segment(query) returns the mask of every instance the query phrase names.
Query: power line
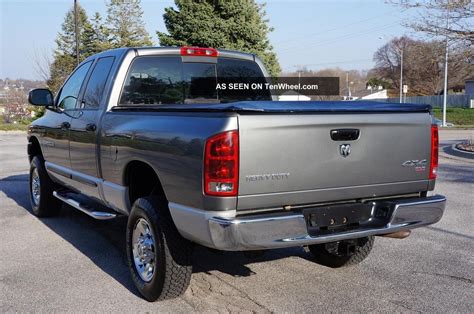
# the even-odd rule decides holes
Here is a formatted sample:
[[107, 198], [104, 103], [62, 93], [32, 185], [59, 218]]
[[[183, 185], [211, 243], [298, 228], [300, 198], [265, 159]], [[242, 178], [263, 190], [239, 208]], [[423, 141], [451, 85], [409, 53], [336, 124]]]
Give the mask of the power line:
[[[340, 42], [342, 39], [346, 39], [368, 35], [373, 35], [372, 31], [379, 31], [390, 28], [396, 25], [398, 25], [398, 23], [392, 23], [394, 24], [389, 24], [382, 27], [379, 26], [364, 30], [356, 32], [345, 34], [341, 36], [308, 44], [304, 45], [305, 49], [309, 47], [318, 47], [331, 44]], [[292, 48], [286, 48], [281, 50], [277, 50], [278, 54], [294, 51], [294, 50], [293, 46]]]
[[[344, 10], [348, 10], [351, 11], [361, 7], [361, 4], [360, 3], [356, 3], [355, 5], [349, 8], [345, 7], [344, 6]], [[305, 23], [308, 21], [308, 18], [304, 18], [302, 19], [298, 19], [298, 21], [296, 22], [300, 23], [298, 24]], [[312, 19], [313, 19], [313, 17], [309, 17]]]
[[[316, 46], [320, 46], [333, 43], [334, 42], [338, 42], [342, 39], [350, 38], [353, 37], [357, 37], [365, 35], [373, 35], [372, 31], [378, 31], [390, 28], [394, 26], [398, 25], [398, 23], [394, 23], [390, 24], [386, 24], [383, 26], [378, 26], [350, 33], [347, 33], [343, 35], [336, 37], [331, 38], [317, 42], [315, 42], [305, 45], [304, 47]], [[279, 51], [288, 51], [294, 49], [292, 48], [286, 48], [282, 50]]]
[[[382, 17], [393, 13], [398, 11], [400, 10], [393, 10], [379, 15], [373, 16], [369, 18], [364, 19], [355, 21], [348, 24], [347, 24], [329, 29], [328, 30], [320, 31], [314, 33], [310, 33], [300, 37], [299, 38], [303, 38], [316, 35], [323, 34], [337, 30], [344, 28], [362, 23]], [[281, 41], [277, 41], [276, 43], [282, 43], [291, 41], [296, 40], [298, 40], [298, 38], [297, 38], [292, 38]]]
[[312, 64], [305, 64], [301, 66], [319, 66], [326, 65], [341, 64], [354, 63], [358, 63], [370, 61], [373, 61], [373, 59], [358, 59], [354, 60], [340, 61], [335, 62], [331, 62]]

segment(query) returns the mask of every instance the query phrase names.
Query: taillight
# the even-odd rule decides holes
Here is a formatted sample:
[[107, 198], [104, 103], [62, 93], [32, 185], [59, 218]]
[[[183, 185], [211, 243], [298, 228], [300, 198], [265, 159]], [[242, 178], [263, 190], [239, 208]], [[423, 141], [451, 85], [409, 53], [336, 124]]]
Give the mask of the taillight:
[[216, 57], [218, 56], [218, 52], [216, 49], [212, 48], [192, 47], [182, 47], [180, 51], [182, 56], [195, 56], [212, 57]]
[[434, 123], [431, 127], [431, 155], [429, 179], [436, 179], [438, 166], [438, 147], [439, 141], [438, 130], [438, 126]]
[[204, 167], [204, 190], [206, 195], [225, 196], [236, 196], [238, 191], [239, 159], [239, 142], [238, 131], [230, 131], [218, 134], [210, 138], [206, 141]]

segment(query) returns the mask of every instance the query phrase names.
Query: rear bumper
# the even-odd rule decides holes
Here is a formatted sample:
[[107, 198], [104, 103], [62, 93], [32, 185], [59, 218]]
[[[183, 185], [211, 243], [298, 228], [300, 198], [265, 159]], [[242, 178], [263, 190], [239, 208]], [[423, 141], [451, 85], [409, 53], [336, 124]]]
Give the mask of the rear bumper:
[[[247, 218], [228, 218], [209, 215], [195, 215], [194, 219], [205, 220], [199, 222], [195, 221], [192, 228], [183, 231], [184, 225], [176, 220], [180, 215], [170, 207], [175, 222], [182, 235], [189, 239], [213, 248], [230, 251], [267, 249], [307, 245], [330, 242], [391, 233], [403, 230], [408, 230], [436, 223], [442, 218], [446, 203], [446, 197], [439, 195], [429, 197], [399, 200], [390, 202], [391, 214], [386, 225], [372, 228], [365, 227], [348, 231], [319, 235], [309, 235], [304, 215], [298, 213], [282, 214], [270, 214]], [[204, 228], [208, 230], [193, 231], [197, 228]]]

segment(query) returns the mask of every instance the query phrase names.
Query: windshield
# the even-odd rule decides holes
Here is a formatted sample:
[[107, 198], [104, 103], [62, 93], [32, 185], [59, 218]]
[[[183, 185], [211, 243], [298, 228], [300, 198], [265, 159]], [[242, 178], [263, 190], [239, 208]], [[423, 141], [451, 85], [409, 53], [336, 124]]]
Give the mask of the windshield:
[[219, 58], [217, 63], [182, 62], [181, 56], [155, 56], [151, 57], [139, 57], [134, 60], [128, 74], [120, 99], [120, 105], [164, 104], [199, 103], [225, 103], [238, 101], [259, 100], [271, 100], [270, 92], [246, 90], [238, 91], [218, 88], [219, 83], [244, 83], [250, 80], [254, 83], [256, 78], [264, 83], [265, 79], [259, 66], [254, 61], [225, 58]]

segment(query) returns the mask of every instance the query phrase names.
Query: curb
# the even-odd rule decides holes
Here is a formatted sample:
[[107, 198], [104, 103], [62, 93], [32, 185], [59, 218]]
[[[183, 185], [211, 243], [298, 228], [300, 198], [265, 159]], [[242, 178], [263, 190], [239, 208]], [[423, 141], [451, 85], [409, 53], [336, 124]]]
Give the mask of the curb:
[[451, 150], [451, 153], [456, 156], [465, 158], [472, 159], [474, 160], [474, 152], [469, 152], [461, 150], [456, 147], [457, 144], [453, 144], [450, 148], [448, 145], [448, 150]]
[[[467, 152], [460, 150], [455, 147], [458, 143], [456, 143], [449, 146], [443, 147], [441, 150], [442, 154], [440, 154], [442, 157], [447, 158], [453, 159], [470, 162], [474, 162], [474, 153]], [[456, 158], [451, 158], [453, 157], [458, 157]]]

